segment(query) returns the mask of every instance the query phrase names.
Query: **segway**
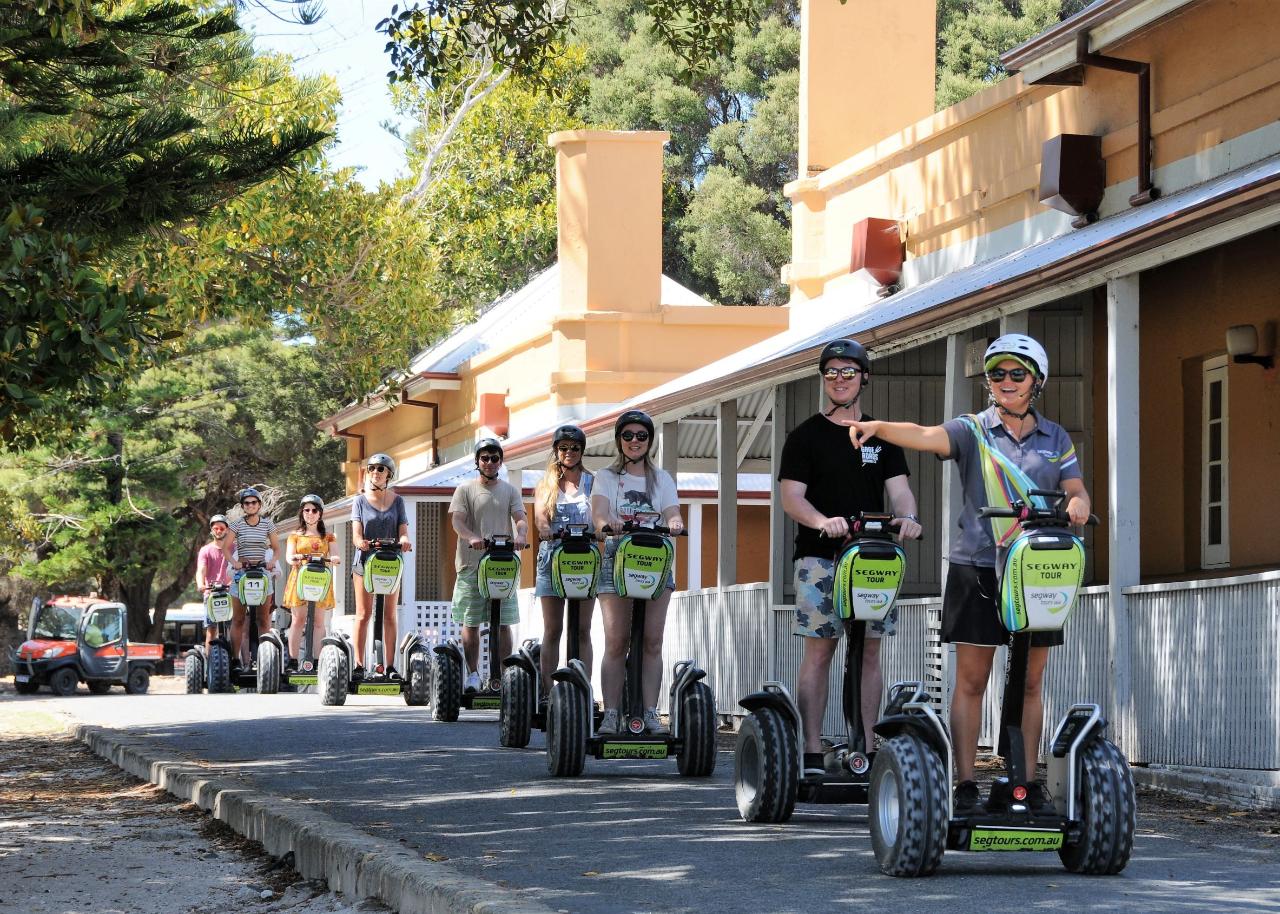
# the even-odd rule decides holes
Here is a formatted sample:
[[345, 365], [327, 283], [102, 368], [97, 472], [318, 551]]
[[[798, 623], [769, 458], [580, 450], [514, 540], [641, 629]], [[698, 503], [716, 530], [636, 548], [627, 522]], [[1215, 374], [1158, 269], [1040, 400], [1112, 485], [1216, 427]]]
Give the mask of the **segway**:
[[863, 728], [861, 709], [862, 658], [867, 623], [885, 620], [895, 604], [905, 572], [905, 553], [894, 537], [891, 514], [864, 513], [848, 519], [851, 539], [834, 562], [833, 601], [836, 614], [841, 620], [847, 637], [842, 696], [847, 742], [831, 744], [824, 742], [824, 774], [819, 777], [802, 777], [804, 741], [799, 708], [786, 686], [777, 680], [764, 683], [762, 690], [742, 698], [739, 704], [749, 712], [739, 730], [734, 763], [736, 801], [741, 817], [748, 822], [782, 823], [789, 819], [797, 802], [820, 804], [866, 804], [874, 754]]
[[595, 715], [589, 713], [590, 687], [580, 679], [581, 665], [556, 673], [548, 710], [548, 766], [551, 776], [580, 776], [588, 754], [600, 760], [663, 759], [676, 756], [681, 776], [710, 777], [716, 765], [716, 707], [713, 692], [704, 681], [706, 673], [687, 659], [674, 664], [670, 700], [670, 735], [646, 734], [643, 717], [642, 666], [645, 615], [648, 601], [660, 595], [674, 562], [673, 536], [681, 535], [658, 523], [659, 515], [645, 514], [625, 523], [614, 558], [613, 583], [618, 596], [632, 599], [632, 622], [620, 718], [626, 733], [603, 735], [597, 733]]
[[919, 682], [897, 683], [891, 691], [887, 710], [875, 730], [887, 740], [872, 766], [869, 811], [873, 849], [882, 872], [896, 876], [927, 876], [939, 866], [944, 849], [979, 851], [1056, 851], [1068, 871], [1094, 875], [1119, 873], [1126, 866], [1131, 852], [1136, 820], [1135, 790], [1127, 759], [1105, 735], [1107, 724], [1098, 705], [1083, 703], [1072, 706], [1058, 725], [1051, 742], [1047, 782], [1053, 808], [1034, 811], [1026, 801], [1033, 772], [1025, 771], [1021, 716], [1031, 632], [1060, 630], [1069, 618], [1084, 577], [1085, 554], [1082, 540], [1070, 531], [1062, 491], [1031, 490], [1029, 497], [1054, 500], [1051, 507], [1015, 502], [1011, 509], [984, 508], [983, 516], [1016, 518], [1021, 530], [1003, 554], [999, 604], [1001, 619], [1011, 637], [1002, 705], [1000, 750], [1008, 772], [994, 783], [985, 810], [955, 816], [951, 780], [952, 747], [947, 730]]
[[283, 652], [279, 647], [278, 637], [273, 641], [264, 639], [258, 628], [257, 607], [266, 604], [270, 599], [274, 590], [272, 578], [264, 563], [245, 563], [237, 585], [238, 600], [245, 609], [247, 628], [251, 658], [257, 658], [246, 668], [240, 668], [231, 675], [232, 687], [254, 689], [260, 691], [277, 691], [278, 687]]
[[[576, 691], [570, 708], [563, 710], [584, 723], [594, 708], [589, 671], [582, 662], [579, 633], [581, 601], [594, 599], [602, 562], [595, 535], [586, 524], [569, 524], [566, 528], [554, 534], [549, 559], [550, 579], [556, 596], [566, 601], [566, 663], [553, 674], [553, 682], [568, 682]], [[508, 694], [520, 694], [517, 689], [524, 689], [523, 694], [535, 697], [541, 694], [539, 659], [526, 643], [518, 654], [504, 662], [504, 715], [508, 706], [505, 700]], [[548, 731], [550, 702], [539, 708], [530, 716], [530, 724], [520, 731], [520, 720], [515, 713], [509, 714], [512, 745], [527, 746], [530, 727]], [[549, 731], [547, 745], [549, 770], [555, 774], [556, 762], [552, 759], [564, 754], [564, 747], [557, 742], [564, 734], [577, 732], [574, 725], [558, 727], [553, 736]], [[513, 711], [519, 707], [517, 702], [511, 702]]]
[[382, 634], [385, 597], [399, 588], [404, 567], [399, 541], [371, 539], [369, 543], [373, 551], [364, 564], [363, 580], [366, 591], [375, 594], [372, 642], [372, 661], [362, 679], [352, 678], [357, 662], [354, 641], [348, 633], [331, 634], [323, 638], [318, 670], [322, 706], [343, 705], [348, 695], [403, 695], [408, 705], [425, 705], [427, 696], [428, 663], [425, 645], [416, 632], [408, 632], [401, 639], [396, 654], [408, 676], [388, 675]]
[[185, 686], [187, 694], [198, 694], [206, 689], [210, 694], [231, 692], [232, 688], [230, 671], [231, 645], [228, 627], [233, 617], [233, 608], [228, 584], [216, 584], [209, 587], [205, 597], [206, 624], [216, 624], [216, 632], [209, 645], [207, 652], [204, 644], [197, 644], [188, 651], [185, 661]]
[[[478, 589], [489, 599], [490, 616], [486, 633], [488, 652], [488, 677], [481, 680], [481, 689], [463, 692], [462, 684], [468, 672], [464, 649], [457, 638], [435, 646], [429, 699], [435, 720], [449, 722], [457, 721], [461, 709], [474, 710], [501, 710], [503, 705], [503, 683], [499, 673], [499, 661], [502, 602], [514, 594], [520, 582], [520, 560], [510, 535], [497, 534], [484, 539], [484, 552], [477, 566]], [[512, 702], [520, 701], [520, 696], [513, 693]]]
[[315, 622], [316, 604], [325, 600], [332, 586], [334, 578], [328, 553], [318, 553], [304, 555], [305, 562], [299, 566], [296, 576], [295, 591], [297, 598], [306, 603], [306, 616], [303, 628], [303, 640], [297, 660], [297, 670], [285, 674], [284, 681], [293, 688], [319, 685], [318, 664], [312, 649]]

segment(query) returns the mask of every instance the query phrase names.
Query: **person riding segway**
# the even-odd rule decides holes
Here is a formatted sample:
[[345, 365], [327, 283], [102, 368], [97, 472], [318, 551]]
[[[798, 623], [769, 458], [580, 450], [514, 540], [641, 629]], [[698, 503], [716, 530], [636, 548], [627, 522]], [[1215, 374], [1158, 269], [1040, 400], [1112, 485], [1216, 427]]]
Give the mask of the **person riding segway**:
[[299, 531], [289, 535], [286, 541], [286, 560], [291, 569], [281, 602], [292, 613], [288, 637], [288, 661], [285, 666], [284, 680], [294, 687], [318, 684], [317, 654], [319, 641], [324, 637], [323, 625], [318, 633], [316, 614], [332, 610], [335, 605], [332, 568], [341, 562], [336, 549], [335, 536], [327, 531], [323, 517], [324, 503], [318, 495], [308, 494], [301, 498], [298, 517]]
[[207, 688], [210, 693], [230, 691], [230, 666], [231, 646], [229, 636], [229, 625], [234, 616], [230, 594], [231, 568], [222, 551], [221, 545], [230, 526], [225, 515], [217, 514], [210, 517], [209, 526], [212, 541], [201, 548], [197, 556], [196, 575], [196, 588], [201, 593], [205, 608], [205, 634], [203, 646], [196, 645], [186, 655], [184, 666], [186, 693], [199, 693]]
[[[452, 621], [462, 626], [461, 646], [454, 639], [436, 646], [431, 673], [430, 699], [434, 720], [455, 721], [460, 709], [501, 709], [501, 681], [498, 673], [499, 659], [512, 653], [512, 627], [520, 621], [516, 596], [519, 568], [518, 551], [527, 546], [527, 522], [519, 489], [499, 478], [504, 453], [499, 440], [485, 437], [476, 443], [473, 452], [478, 477], [457, 486], [449, 507], [451, 522], [458, 539], [455, 560], [456, 577], [452, 605]], [[488, 621], [489, 681], [480, 682], [480, 625]]]
[[[271, 630], [272, 597], [274, 589], [271, 576], [278, 568], [276, 560], [267, 561], [267, 549], [275, 556], [281, 555], [274, 521], [261, 516], [262, 496], [256, 488], [250, 487], [240, 491], [237, 497], [244, 517], [232, 522], [222, 544], [223, 555], [233, 566], [232, 582], [233, 618], [231, 626], [233, 679], [237, 685], [257, 688], [261, 680], [267, 683], [278, 680], [281, 655], [268, 641], [265, 651], [260, 637]], [[249, 656], [257, 661], [248, 671], [238, 669], [246, 635], [246, 607], [254, 607], [253, 619], [248, 620]], [[269, 667], [274, 659], [274, 675], [259, 676], [252, 667], [261, 667], [264, 660]]]

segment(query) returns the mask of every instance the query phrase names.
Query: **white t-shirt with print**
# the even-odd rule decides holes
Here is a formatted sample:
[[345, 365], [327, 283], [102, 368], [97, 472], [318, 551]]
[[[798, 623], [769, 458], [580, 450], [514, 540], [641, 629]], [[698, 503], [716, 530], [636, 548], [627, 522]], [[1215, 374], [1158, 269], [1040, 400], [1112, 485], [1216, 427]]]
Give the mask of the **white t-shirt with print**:
[[608, 498], [613, 515], [624, 521], [634, 521], [637, 514], [650, 513], [662, 514], [666, 509], [678, 506], [678, 495], [676, 485], [670, 474], [659, 468], [655, 468], [654, 491], [650, 493], [648, 481], [644, 475], [633, 475], [629, 472], [619, 474], [609, 468], [596, 472], [592, 495]]

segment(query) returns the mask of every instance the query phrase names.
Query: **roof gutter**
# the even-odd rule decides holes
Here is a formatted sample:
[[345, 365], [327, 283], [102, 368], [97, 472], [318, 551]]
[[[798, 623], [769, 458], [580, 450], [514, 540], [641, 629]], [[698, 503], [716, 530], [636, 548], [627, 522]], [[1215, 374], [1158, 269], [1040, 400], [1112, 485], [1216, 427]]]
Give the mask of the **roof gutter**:
[[[345, 428], [378, 415], [390, 409], [395, 405], [395, 401], [388, 402], [385, 395], [390, 389], [389, 385], [377, 392], [346, 406], [315, 424], [318, 429]], [[461, 376], [457, 373], [424, 371], [404, 378], [398, 387], [401, 398], [406, 391], [412, 394], [416, 388], [421, 391], [432, 390], [458, 390], [461, 386]]]

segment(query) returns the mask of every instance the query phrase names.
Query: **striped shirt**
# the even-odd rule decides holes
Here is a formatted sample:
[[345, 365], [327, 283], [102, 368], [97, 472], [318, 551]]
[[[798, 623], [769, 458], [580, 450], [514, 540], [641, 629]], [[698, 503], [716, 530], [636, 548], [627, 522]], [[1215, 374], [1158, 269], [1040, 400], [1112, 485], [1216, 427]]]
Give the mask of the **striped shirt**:
[[274, 521], [262, 517], [256, 525], [250, 525], [243, 518], [230, 523], [230, 529], [236, 538], [236, 556], [241, 564], [264, 563], [269, 543], [269, 538], [275, 529]]

